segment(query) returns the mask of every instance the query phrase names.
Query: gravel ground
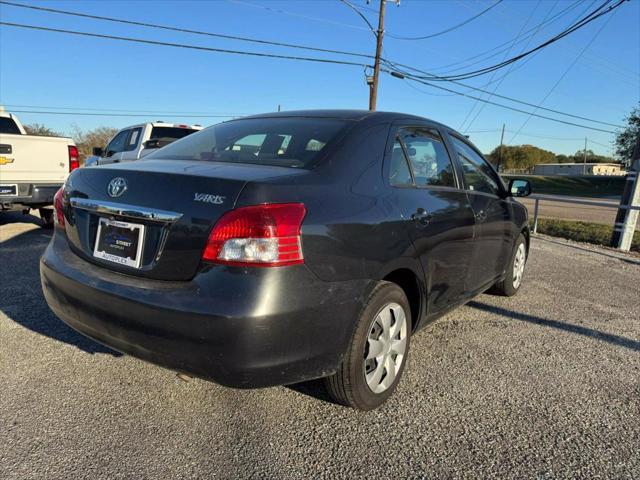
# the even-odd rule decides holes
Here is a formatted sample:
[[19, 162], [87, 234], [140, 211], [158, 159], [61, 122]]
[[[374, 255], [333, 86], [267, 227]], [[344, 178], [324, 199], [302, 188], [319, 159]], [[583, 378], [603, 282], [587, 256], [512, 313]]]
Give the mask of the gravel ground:
[[414, 339], [409, 365], [398, 391], [382, 409], [364, 414], [329, 403], [318, 382], [253, 391], [230, 390], [201, 380], [183, 381], [170, 371], [115, 353], [78, 335], [50, 314], [40, 291], [37, 265], [50, 234], [16, 215], [4, 215], [0, 235], [0, 479], [73, 478], [429, 478], [640, 478], [640, 261], [614, 252], [542, 237], [534, 239], [528, 270], [521, 294], [509, 299], [484, 295], [421, 331]]

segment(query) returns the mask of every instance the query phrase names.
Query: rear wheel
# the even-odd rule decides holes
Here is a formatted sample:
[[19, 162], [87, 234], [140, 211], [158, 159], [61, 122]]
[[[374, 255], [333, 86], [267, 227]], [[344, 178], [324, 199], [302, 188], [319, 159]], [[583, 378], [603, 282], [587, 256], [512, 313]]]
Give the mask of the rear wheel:
[[520, 234], [515, 244], [510, 263], [506, 270], [506, 275], [504, 280], [494, 285], [490, 291], [490, 293], [506, 296], [512, 296], [516, 294], [521, 286], [525, 269], [527, 258], [527, 254], [526, 241], [524, 235]]
[[54, 213], [53, 209], [47, 208], [40, 208], [39, 210], [39, 214], [43, 224], [42, 226], [45, 228], [52, 228], [54, 223]]
[[333, 399], [339, 403], [363, 410], [371, 410], [385, 402], [395, 390], [405, 368], [410, 341], [411, 329], [411, 317], [409, 303], [402, 289], [395, 284], [381, 281], [371, 294], [360, 316], [348, 350], [336, 373], [332, 376], [325, 379], [326, 388]]

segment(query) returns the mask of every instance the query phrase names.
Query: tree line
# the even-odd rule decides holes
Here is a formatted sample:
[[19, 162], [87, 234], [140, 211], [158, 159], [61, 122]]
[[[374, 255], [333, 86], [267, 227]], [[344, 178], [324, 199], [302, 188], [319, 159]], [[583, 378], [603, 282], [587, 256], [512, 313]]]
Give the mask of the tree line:
[[[501, 170], [527, 170], [532, 171], [534, 166], [541, 163], [580, 163], [584, 161], [586, 152], [586, 163], [621, 163], [630, 164], [636, 144], [640, 141], [640, 102], [625, 119], [626, 125], [624, 129], [617, 131], [614, 146], [616, 158], [596, 154], [591, 150], [579, 150], [573, 155], [558, 154], [532, 145], [498, 146], [486, 155], [487, 159], [495, 165], [500, 165]], [[79, 151], [81, 161], [92, 155], [92, 147], [105, 147], [118, 130], [112, 127], [100, 127], [86, 131], [74, 124], [71, 135]], [[65, 136], [41, 124], [36, 123], [24, 126], [28, 134], [50, 136]]]
[[612, 157], [595, 154], [591, 149], [579, 150], [573, 155], [558, 154], [532, 145], [516, 145], [514, 146], [499, 146], [486, 155], [487, 159], [494, 165], [500, 165], [501, 170], [533, 170], [534, 165], [546, 163], [581, 163], [585, 161], [585, 154], [587, 163], [621, 163]]

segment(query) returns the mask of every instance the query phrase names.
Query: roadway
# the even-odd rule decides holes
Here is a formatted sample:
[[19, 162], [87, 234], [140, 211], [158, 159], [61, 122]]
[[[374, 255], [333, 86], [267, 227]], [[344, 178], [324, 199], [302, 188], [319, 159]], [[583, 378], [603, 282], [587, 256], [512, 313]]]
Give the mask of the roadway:
[[[590, 201], [606, 203], [612, 206], [610, 207], [571, 204], [550, 200], [541, 200], [539, 208], [539, 216], [543, 218], [551, 218], [580, 221], [606, 224], [610, 226], [614, 224], [618, 206], [620, 201], [620, 198], [595, 198], [563, 196], [563, 198], [584, 201]], [[525, 197], [518, 200], [526, 206], [529, 211], [530, 217], [533, 218], [535, 199]], [[636, 230], [640, 230], [640, 221], [636, 226]]]

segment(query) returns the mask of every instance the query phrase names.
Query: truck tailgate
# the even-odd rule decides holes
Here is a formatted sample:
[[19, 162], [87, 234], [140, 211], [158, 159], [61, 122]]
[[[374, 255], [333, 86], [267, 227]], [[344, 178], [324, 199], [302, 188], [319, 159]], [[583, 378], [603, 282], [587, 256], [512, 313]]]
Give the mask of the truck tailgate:
[[52, 183], [64, 181], [69, 172], [69, 155], [68, 146], [73, 143], [69, 138], [6, 134], [0, 134], [0, 183], [5, 184], [16, 182], [48, 182]]

